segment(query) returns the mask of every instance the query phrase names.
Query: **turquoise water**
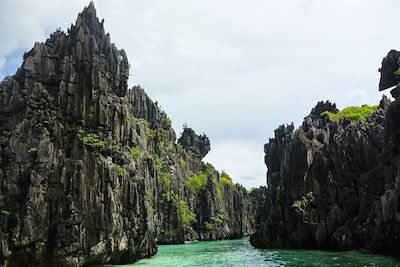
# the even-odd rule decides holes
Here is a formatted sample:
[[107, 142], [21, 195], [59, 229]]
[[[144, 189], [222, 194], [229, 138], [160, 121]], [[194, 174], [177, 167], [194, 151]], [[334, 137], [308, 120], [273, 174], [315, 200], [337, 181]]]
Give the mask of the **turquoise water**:
[[320, 267], [331, 266], [380, 266], [385, 267], [400, 266], [400, 261], [393, 258], [377, 255], [365, 254], [358, 251], [338, 252], [333, 252], [306, 250], [266, 250], [254, 249], [249, 243], [248, 238], [222, 241], [200, 242], [183, 245], [160, 245], [158, 254], [150, 259], [145, 259], [133, 264], [124, 266], [140, 267], [147, 266], [165, 266], [178, 267], [189, 266], [193, 267], [200, 266], [204, 267], [209, 266], [285, 266], [316, 266]]

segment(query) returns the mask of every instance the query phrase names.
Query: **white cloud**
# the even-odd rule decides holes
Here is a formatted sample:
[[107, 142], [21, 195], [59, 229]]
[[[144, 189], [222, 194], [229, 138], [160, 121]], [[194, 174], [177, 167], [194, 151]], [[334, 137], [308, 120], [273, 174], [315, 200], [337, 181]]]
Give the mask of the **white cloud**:
[[[330, 99], [341, 107], [349, 105], [378, 102], [381, 96], [378, 87], [379, 75], [377, 71], [383, 56], [400, 42], [400, 35], [397, 35], [397, 19], [400, 2], [393, 0], [378, 1], [364, 0], [334, 1], [299, 0], [277, 1], [257, 0], [217, 1], [205, 0], [201, 1], [123, 0], [115, 1], [95, 0], [99, 18], [105, 18], [105, 27], [118, 47], [126, 50], [133, 67], [133, 74], [129, 84], [141, 84], [151, 96], [160, 102], [179, 130], [185, 121], [198, 132], [206, 132], [211, 138], [213, 160], [220, 163], [219, 155], [229, 162], [237, 160], [224, 147], [225, 140], [250, 141], [253, 145], [239, 145], [237, 154], [253, 155], [259, 170], [264, 169], [262, 147], [279, 124], [294, 122], [298, 126], [317, 101]], [[29, 50], [36, 41], [42, 41], [57, 27], [67, 28], [88, 1], [78, 0], [43, 0], [37, 1], [1, 0], [0, 17], [0, 59], [19, 49]], [[243, 177], [245, 171], [239, 173], [232, 164], [224, 168]], [[265, 180], [265, 173], [259, 171], [248, 176], [257, 176], [258, 181]], [[249, 171], [244, 165], [243, 170]]]
[[238, 139], [236, 140], [232, 139], [218, 142], [212, 145], [210, 153], [206, 156], [205, 161], [210, 162], [215, 165], [217, 169], [227, 171], [230, 176], [233, 177], [234, 182], [238, 182], [248, 188], [255, 187], [266, 184], [266, 168], [263, 162], [264, 158], [263, 147], [253, 141]]

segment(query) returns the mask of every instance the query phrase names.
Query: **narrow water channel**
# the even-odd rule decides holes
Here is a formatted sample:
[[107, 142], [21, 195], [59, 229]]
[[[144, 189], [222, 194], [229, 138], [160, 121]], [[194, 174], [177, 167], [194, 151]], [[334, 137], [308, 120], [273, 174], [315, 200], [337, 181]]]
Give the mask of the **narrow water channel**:
[[156, 266], [180, 267], [187, 266], [195, 267], [200, 266], [204, 267], [213, 266], [269, 266], [273, 267], [278, 266], [287, 266], [291, 267], [310, 266], [326, 267], [335, 266], [374, 266], [389, 267], [400, 266], [400, 260], [390, 257], [363, 253], [359, 251], [333, 252], [310, 250], [266, 250], [254, 249], [249, 243], [248, 238], [242, 238], [244, 239], [205, 242], [200, 242], [182, 245], [160, 245], [158, 254], [151, 258], [142, 260], [134, 264], [126, 265], [131, 267]]

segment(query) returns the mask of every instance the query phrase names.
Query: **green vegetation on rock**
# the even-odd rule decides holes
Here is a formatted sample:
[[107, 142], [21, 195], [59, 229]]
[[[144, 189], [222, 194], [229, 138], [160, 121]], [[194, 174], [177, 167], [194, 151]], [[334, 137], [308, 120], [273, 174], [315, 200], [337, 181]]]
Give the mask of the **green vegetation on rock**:
[[172, 124], [172, 120], [167, 116], [166, 118], [166, 122], [168, 126], [171, 126]]
[[181, 217], [183, 223], [187, 225], [192, 225], [196, 220], [197, 215], [194, 213], [188, 213], [188, 209], [186, 201], [185, 201], [181, 199], [179, 201], [179, 209]]
[[127, 117], [127, 123], [130, 124], [132, 120], [132, 116], [129, 114]]
[[153, 162], [157, 173], [161, 179], [166, 188], [170, 189], [171, 182], [170, 178], [169, 178], [167, 173], [164, 171], [163, 170], [163, 165], [158, 155], [155, 155], [151, 158]]
[[99, 136], [93, 133], [89, 133], [85, 135], [81, 138], [83, 145], [88, 146], [90, 146], [94, 148], [104, 148], [107, 144], [107, 143], [99, 138]]
[[226, 220], [226, 216], [225, 213], [218, 213], [216, 217], [214, 218], [214, 222], [216, 225], [220, 225]]
[[312, 220], [310, 212], [308, 208], [310, 203], [314, 201], [315, 199], [313, 195], [313, 192], [310, 192], [306, 194], [306, 195], [299, 199], [293, 202], [292, 207], [298, 214], [302, 215], [303, 220], [305, 223], [314, 224], [314, 223]]
[[204, 221], [204, 225], [205, 229], [209, 231], [214, 229], [214, 224], [213, 223], [205, 222]]
[[156, 130], [152, 129], [150, 125], [150, 122], [146, 120], [143, 120], [145, 128], [146, 134], [146, 135], [149, 139], [154, 140], [156, 136]]
[[220, 176], [219, 182], [223, 185], [233, 185], [232, 178], [231, 180], [230, 176], [224, 171], [223, 170]]
[[178, 153], [181, 153], [183, 149], [182, 145], [179, 143], [176, 144]]
[[204, 222], [204, 225], [205, 229], [209, 231], [214, 229], [217, 226], [221, 225], [225, 222], [226, 218], [226, 215], [224, 211], [220, 212], [222, 213], [217, 213], [216, 217], [211, 217], [209, 221]]
[[373, 112], [377, 110], [378, 106], [362, 105], [361, 107], [357, 106], [351, 106], [347, 107], [336, 113], [334, 113], [327, 111], [320, 113], [323, 115], [327, 115], [330, 121], [338, 121], [343, 119], [347, 119], [353, 122], [360, 121], [364, 123], [366, 122], [367, 117], [368, 117], [373, 114]]
[[191, 187], [193, 191], [197, 194], [206, 189], [207, 185], [208, 177], [207, 173], [201, 172], [197, 174], [192, 176], [187, 180], [187, 184]]
[[162, 194], [162, 198], [166, 201], [169, 202], [175, 199], [178, 199], [179, 198], [178, 194], [177, 194], [171, 189], [167, 189], [167, 191], [166, 192]]
[[123, 167], [120, 165], [116, 163], [115, 162], [114, 167], [116, 171], [119, 176], [123, 176], [125, 174], [125, 170], [124, 167]]
[[11, 214], [11, 212], [6, 210], [2, 210], [1, 213], [2, 215], [7, 216]]
[[180, 165], [180, 167], [183, 168], [185, 166], [186, 162], [182, 156], [181, 155], [179, 159]]
[[37, 153], [38, 149], [37, 147], [32, 147], [28, 149], [27, 152], [31, 154]]
[[140, 155], [141, 155], [141, 151], [139, 147], [133, 146], [131, 148], [131, 154], [136, 160], [139, 159]]
[[144, 198], [146, 203], [146, 208], [149, 213], [152, 213], [154, 210], [152, 203], [154, 197], [152, 192], [151, 190], [147, 190]]

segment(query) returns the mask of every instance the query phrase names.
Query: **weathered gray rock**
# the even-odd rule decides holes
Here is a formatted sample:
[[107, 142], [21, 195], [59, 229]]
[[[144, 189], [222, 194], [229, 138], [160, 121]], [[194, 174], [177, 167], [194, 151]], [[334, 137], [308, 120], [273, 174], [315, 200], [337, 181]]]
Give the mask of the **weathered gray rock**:
[[185, 149], [190, 151], [195, 155], [202, 159], [203, 158], [207, 155], [211, 148], [210, 146], [210, 142], [207, 136], [205, 135], [196, 135], [194, 131], [191, 128], [185, 127], [181, 137], [179, 138], [178, 143], [182, 145]]
[[[345, 121], [332, 122], [321, 112], [325, 111], [338, 112], [335, 106], [328, 102], [320, 102], [304, 120], [302, 126], [295, 130], [293, 125], [281, 126], [275, 131], [275, 136], [265, 146], [265, 161], [268, 168], [267, 178], [268, 188], [264, 206], [259, 208], [256, 217], [256, 232], [251, 237], [251, 242], [255, 247], [270, 248], [305, 248], [346, 249], [363, 248], [378, 252], [400, 254], [400, 232], [399, 171], [399, 124], [400, 110], [398, 100], [392, 103], [384, 96], [377, 110], [368, 118], [366, 123]], [[292, 206], [295, 201], [305, 196], [309, 192], [313, 192], [314, 199], [308, 206], [307, 219], [297, 214]], [[381, 87], [391, 87], [395, 78], [383, 75], [393, 71], [386, 69], [385, 62], [392, 62], [395, 52], [391, 51], [388, 59], [383, 60]]]
[[[109, 263], [129, 263], [156, 253], [156, 243], [182, 243], [186, 240], [210, 240], [239, 237], [252, 233], [254, 228], [254, 211], [258, 202], [253, 202], [250, 194], [240, 185], [220, 183], [220, 174], [201, 161], [211, 148], [207, 136], [199, 136], [191, 129], [181, 137], [182, 143], [178, 144], [170, 120], [139, 86], [127, 90], [129, 66], [124, 50], [118, 50], [104, 31], [103, 24], [97, 18], [93, 2], [78, 16], [77, 22], [67, 32], [55, 31], [45, 43], [36, 43], [33, 49], [24, 55], [24, 62], [15, 75], [7, 78], [0, 84], [0, 262], [10, 266], [76, 266]], [[206, 186], [197, 192], [188, 182], [189, 177], [200, 173], [206, 173]], [[197, 218], [190, 220], [186, 219], [195, 213]], [[204, 227], [206, 222], [213, 227]]]

